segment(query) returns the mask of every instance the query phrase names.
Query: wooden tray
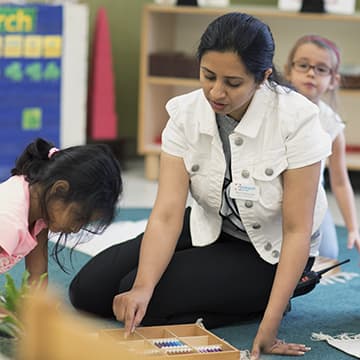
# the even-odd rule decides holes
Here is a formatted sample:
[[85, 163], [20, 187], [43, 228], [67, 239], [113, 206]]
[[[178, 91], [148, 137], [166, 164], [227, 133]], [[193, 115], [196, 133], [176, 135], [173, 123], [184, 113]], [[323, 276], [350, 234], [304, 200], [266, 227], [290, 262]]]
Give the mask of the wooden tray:
[[228, 360], [240, 360], [240, 351], [233, 346], [204, 328], [200, 325], [196, 324], [187, 324], [185, 325], [172, 325], [164, 326], [142, 327], [137, 328], [133, 334], [125, 338], [124, 329], [108, 329], [100, 330], [99, 335], [100, 338], [111, 338], [117, 342], [120, 348], [126, 352], [133, 353], [140, 357], [148, 355], [152, 359], [182, 359], [186, 360], [199, 359]]

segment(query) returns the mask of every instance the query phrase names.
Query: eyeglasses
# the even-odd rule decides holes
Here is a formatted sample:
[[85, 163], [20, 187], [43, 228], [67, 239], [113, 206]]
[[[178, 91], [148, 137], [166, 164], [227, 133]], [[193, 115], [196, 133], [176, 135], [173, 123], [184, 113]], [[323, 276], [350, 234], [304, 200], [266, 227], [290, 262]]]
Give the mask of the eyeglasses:
[[306, 73], [311, 69], [313, 69], [315, 74], [321, 76], [327, 76], [331, 74], [332, 73], [332, 69], [325, 65], [311, 65], [308, 63], [301, 61], [294, 61], [292, 64], [293, 68], [297, 71], [302, 73]]

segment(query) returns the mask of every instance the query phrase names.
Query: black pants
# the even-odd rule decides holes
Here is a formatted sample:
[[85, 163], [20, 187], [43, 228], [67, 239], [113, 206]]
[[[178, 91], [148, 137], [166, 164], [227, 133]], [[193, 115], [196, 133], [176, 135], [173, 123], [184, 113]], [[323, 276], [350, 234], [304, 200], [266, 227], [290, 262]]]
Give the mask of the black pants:
[[[190, 208], [185, 213], [183, 229], [177, 244], [176, 250], [170, 263], [155, 289], [142, 325], [157, 325], [191, 323], [202, 317], [207, 328], [213, 328], [248, 319], [263, 312], [267, 304], [276, 270], [276, 265], [272, 265], [262, 260], [252, 245], [223, 233], [214, 244], [204, 247], [192, 247], [189, 226], [189, 220]], [[120, 293], [131, 289], [136, 275], [141, 241], [143, 234], [139, 234], [136, 238], [109, 248], [100, 253], [89, 261], [80, 271], [73, 280], [70, 286], [70, 300], [75, 308], [104, 317], [113, 317], [112, 304], [114, 296]]]

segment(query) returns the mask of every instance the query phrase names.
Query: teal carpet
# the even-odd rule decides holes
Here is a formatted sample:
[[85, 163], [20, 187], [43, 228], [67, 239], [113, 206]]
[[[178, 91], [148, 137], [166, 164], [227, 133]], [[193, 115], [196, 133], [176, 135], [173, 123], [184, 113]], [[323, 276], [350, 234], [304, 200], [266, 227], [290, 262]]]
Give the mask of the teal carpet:
[[[310, 339], [312, 332], [334, 335], [342, 333], [360, 333], [360, 276], [345, 283], [336, 283], [332, 285], [319, 285], [310, 293], [292, 300], [292, 310], [284, 318], [279, 334], [279, 338], [289, 342], [303, 343], [311, 347], [311, 351], [304, 356], [309, 360], [322, 360], [326, 359], [333, 360], [354, 359], [353, 357], [335, 349], [325, 342], [315, 342]], [[213, 332], [241, 349], [250, 349], [252, 340], [256, 333], [258, 322], [220, 328]], [[351, 262], [342, 266], [342, 271], [360, 273], [360, 259], [356, 250], [350, 251], [346, 249], [346, 230], [339, 226], [337, 230], [340, 246], [340, 260], [350, 258]], [[279, 359], [279, 356], [262, 356], [262, 359]], [[285, 356], [280, 359], [295, 359], [290, 356]]]
[[[303, 343], [311, 347], [312, 351], [306, 354], [305, 358], [310, 360], [337, 359], [335, 360], [352, 359], [354, 358], [341, 352], [332, 347], [325, 342], [315, 342], [310, 339], [312, 332], [321, 332], [331, 335], [337, 335], [341, 333], [360, 333], [360, 276], [345, 283], [337, 283], [330, 285], [318, 285], [314, 291], [306, 295], [292, 300], [292, 310], [284, 318], [278, 337], [290, 342]], [[51, 285], [66, 303], [68, 303], [67, 288], [73, 276], [90, 257], [79, 252], [73, 252], [73, 268], [66, 262], [71, 274], [66, 274], [59, 270], [58, 266], [51, 259], [49, 266], [49, 277]], [[212, 331], [240, 349], [250, 349], [252, 341], [256, 333], [259, 320], [255, 320], [250, 322], [216, 329]], [[350, 258], [351, 262], [342, 266], [343, 272], [354, 272], [360, 274], [359, 257], [355, 250], [351, 251], [346, 249], [346, 232], [344, 228], [337, 227], [340, 246], [340, 260]], [[117, 220], [122, 221], [147, 219], [150, 209], [121, 209], [117, 215]], [[21, 263], [11, 270], [11, 275], [19, 281], [25, 266]], [[276, 356], [264, 355], [261, 359], [280, 359]], [[67, 260], [69, 251], [65, 249], [63, 257]], [[4, 282], [4, 275], [0, 277], [0, 288]], [[114, 322], [108, 321], [107, 326], [115, 326]], [[294, 357], [286, 356], [281, 359], [294, 359]]]

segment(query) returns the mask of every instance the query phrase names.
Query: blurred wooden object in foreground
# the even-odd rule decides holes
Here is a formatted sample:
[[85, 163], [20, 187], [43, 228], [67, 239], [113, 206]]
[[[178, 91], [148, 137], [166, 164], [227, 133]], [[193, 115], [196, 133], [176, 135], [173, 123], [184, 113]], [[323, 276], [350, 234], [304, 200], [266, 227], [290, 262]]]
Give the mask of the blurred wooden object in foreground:
[[77, 360], [81, 359], [92, 360], [106, 359], [107, 360], [133, 360], [143, 358], [121, 350], [118, 344], [110, 339], [98, 337], [98, 330], [90, 320], [66, 310], [60, 304], [59, 300], [44, 293], [27, 297], [21, 307], [21, 317], [24, 322], [25, 328], [25, 335], [20, 339], [16, 353], [16, 360]]

